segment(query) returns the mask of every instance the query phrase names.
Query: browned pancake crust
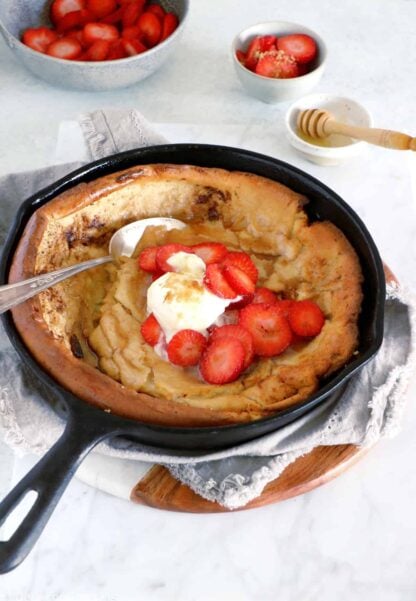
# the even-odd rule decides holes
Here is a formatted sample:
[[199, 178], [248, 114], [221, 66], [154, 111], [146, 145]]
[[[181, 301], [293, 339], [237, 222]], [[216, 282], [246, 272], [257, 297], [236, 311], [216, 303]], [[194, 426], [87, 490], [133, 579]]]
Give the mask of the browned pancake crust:
[[[309, 223], [302, 207], [307, 200], [281, 184], [252, 174], [188, 166], [166, 165], [138, 166], [73, 188], [36, 211], [27, 225], [13, 260], [9, 281], [13, 282], [82, 260], [107, 254], [108, 241], [114, 231], [129, 222], [151, 216], [171, 216], [189, 223], [187, 230], [165, 234], [155, 231], [157, 243], [172, 239], [186, 243], [207, 240], [223, 241], [230, 249], [240, 249], [250, 253], [259, 268], [260, 283], [291, 298], [310, 298], [319, 303], [327, 318], [321, 334], [309, 343], [297, 345], [276, 358], [259, 360], [235, 382], [225, 386], [214, 386], [201, 382], [193, 373], [161, 360], [141, 338], [139, 325], [145, 313], [145, 291], [150, 281], [136, 267], [134, 259], [120, 261], [118, 265], [102, 266], [66, 281], [13, 309], [13, 317], [20, 334], [36, 359], [57, 381], [87, 402], [120, 415], [157, 424], [191, 426], [228, 424], [255, 420], [305, 400], [319, 385], [319, 379], [344, 365], [358, 346], [357, 320], [361, 301], [361, 270], [355, 253], [343, 234], [333, 224], [326, 222]], [[142, 245], [153, 241], [151, 232]]]

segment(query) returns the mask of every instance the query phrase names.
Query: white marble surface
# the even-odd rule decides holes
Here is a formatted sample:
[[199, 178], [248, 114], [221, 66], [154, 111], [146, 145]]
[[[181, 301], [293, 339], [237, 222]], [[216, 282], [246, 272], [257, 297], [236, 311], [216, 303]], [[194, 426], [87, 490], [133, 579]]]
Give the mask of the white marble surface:
[[[412, 459], [416, 456], [416, 410], [412, 402], [416, 388], [412, 381], [402, 432], [394, 440], [381, 442], [363, 460], [337, 480], [302, 497], [261, 509], [222, 515], [191, 515], [167, 513], [135, 506], [73, 480], [31, 555], [17, 570], [0, 578], [0, 601], [223, 601], [313, 601], [318, 600], [414, 601], [416, 594], [416, 522], [414, 518], [416, 475]], [[74, 119], [79, 112], [108, 106], [137, 107], [173, 141], [227, 142], [271, 154], [296, 164], [323, 180], [349, 201], [367, 223], [386, 260], [401, 280], [416, 288], [415, 162], [407, 155], [371, 148], [365, 156], [339, 168], [319, 168], [298, 159], [283, 141], [282, 119], [288, 105], [265, 105], [244, 95], [235, 77], [227, 51], [234, 33], [252, 23], [275, 18], [296, 21], [317, 30], [329, 44], [328, 69], [317, 91], [349, 95], [364, 103], [372, 111], [376, 125], [405, 130], [415, 123], [416, 61], [414, 49], [415, 0], [347, 0], [339, 4], [328, 1], [259, 0], [255, 3], [213, 0], [209, 6], [201, 0], [193, 0], [189, 24], [180, 50], [165, 67], [148, 80], [127, 90], [98, 94], [59, 90], [38, 81], [17, 64], [0, 41], [0, 137], [0, 174], [47, 165], [53, 156], [60, 121]], [[11, 470], [9, 452], [0, 444], [0, 494], [6, 490]], [[34, 462], [31, 458], [15, 460], [12, 477], [16, 481]]]

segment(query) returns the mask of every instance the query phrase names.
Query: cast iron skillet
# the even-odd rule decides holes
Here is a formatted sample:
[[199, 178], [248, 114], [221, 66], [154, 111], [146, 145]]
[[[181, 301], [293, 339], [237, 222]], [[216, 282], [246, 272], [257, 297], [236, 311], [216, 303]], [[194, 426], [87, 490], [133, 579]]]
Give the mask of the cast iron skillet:
[[58, 399], [53, 408], [66, 420], [66, 427], [61, 437], [39, 462], [8, 495], [0, 505], [0, 526], [29, 490], [38, 493], [35, 503], [9, 540], [0, 543], [0, 574], [15, 568], [26, 556], [38, 538], [63, 492], [80, 463], [94, 446], [105, 438], [123, 435], [157, 448], [168, 447], [195, 454], [224, 448], [248, 441], [277, 429], [301, 416], [336, 392], [341, 385], [376, 353], [382, 343], [385, 288], [384, 272], [380, 256], [368, 231], [360, 219], [342, 199], [320, 182], [302, 171], [281, 161], [245, 150], [209, 145], [180, 144], [158, 146], [133, 150], [100, 160], [81, 168], [58, 181], [26, 200], [18, 211], [4, 248], [0, 266], [0, 282], [5, 283], [14, 251], [29, 218], [35, 210], [64, 191], [82, 182], [89, 182], [102, 176], [140, 164], [155, 163], [188, 164], [251, 172], [282, 183], [311, 199], [306, 209], [311, 220], [328, 219], [341, 229], [353, 245], [359, 257], [365, 278], [364, 285], [364, 300], [360, 320], [360, 341], [359, 354], [341, 370], [322, 384], [318, 392], [301, 404], [252, 423], [232, 426], [193, 428], [182, 428], [155, 426], [105, 413], [79, 399], [56, 383], [37, 363], [25, 347], [14, 325], [10, 312], [1, 317], [11, 342], [23, 361]]

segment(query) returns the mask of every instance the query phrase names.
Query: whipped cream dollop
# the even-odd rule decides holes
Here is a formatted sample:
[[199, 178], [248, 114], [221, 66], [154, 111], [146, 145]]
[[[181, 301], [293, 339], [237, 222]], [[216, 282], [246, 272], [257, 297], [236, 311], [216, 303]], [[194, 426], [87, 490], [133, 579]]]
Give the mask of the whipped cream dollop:
[[227, 307], [238, 299], [224, 299], [212, 293], [203, 283], [206, 267], [204, 261], [196, 255], [180, 251], [171, 256], [167, 262], [176, 271], [168, 272], [154, 281], [150, 286], [147, 293], [147, 308], [149, 313], [153, 313], [164, 332], [167, 343], [179, 331], [185, 329], [193, 329], [207, 336], [207, 328], [215, 322], [224, 312]]

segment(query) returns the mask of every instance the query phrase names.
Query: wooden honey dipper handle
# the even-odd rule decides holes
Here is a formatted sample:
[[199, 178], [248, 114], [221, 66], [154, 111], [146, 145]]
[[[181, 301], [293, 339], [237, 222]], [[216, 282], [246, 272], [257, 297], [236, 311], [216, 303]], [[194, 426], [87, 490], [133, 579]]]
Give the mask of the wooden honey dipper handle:
[[411, 150], [416, 151], [416, 138], [410, 136], [406, 134], [390, 130], [360, 127], [349, 125], [338, 122], [331, 118], [328, 118], [323, 125], [324, 132], [328, 135], [331, 134], [339, 134], [349, 136], [353, 138], [365, 141], [372, 144], [382, 146], [388, 148], [402, 150]]

